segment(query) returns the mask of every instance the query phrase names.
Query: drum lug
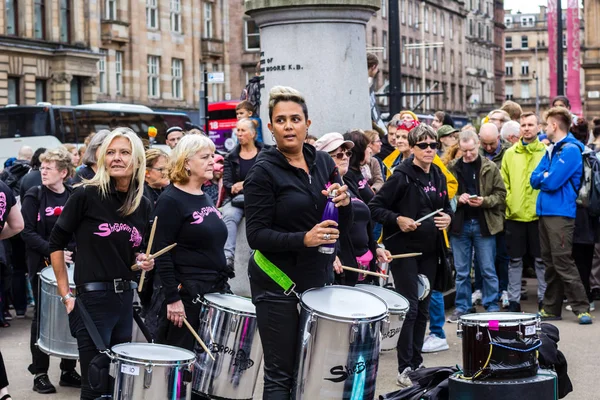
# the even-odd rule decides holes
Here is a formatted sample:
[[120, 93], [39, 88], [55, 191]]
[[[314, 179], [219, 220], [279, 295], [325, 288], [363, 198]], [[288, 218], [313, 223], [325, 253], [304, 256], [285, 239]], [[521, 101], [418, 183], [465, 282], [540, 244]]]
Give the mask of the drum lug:
[[457, 329], [456, 334], [457, 332], [457, 337], [462, 339], [463, 329], [462, 323], [459, 321], [457, 324]]
[[353, 324], [350, 331], [350, 336], [349, 340], [350, 344], [353, 344], [357, 338], [359, 330], [358, 324], [354, 323]]
[[231, 318], [231, 322], [230, 329], [231, 332], [236, 332], [238, 321], [237, 316], [233, 315]]
[[381, 330], [381, 334], [385, 336], [386, 335], [389, 333], [389, 329], [391, 324], [389, 315], [382, 321]]
[[477, 341], [481, 341], [483, 336], [483, 335], [480, 331], [480, 327], [481, 326], [477, 325], [477, 332], [475, 337]]
[[153, 369], [151, 364], [150, 364], [146, 366], [144, 374], [144, 388], [146, 389], [150, 388], [152, 383], [152, 379]]

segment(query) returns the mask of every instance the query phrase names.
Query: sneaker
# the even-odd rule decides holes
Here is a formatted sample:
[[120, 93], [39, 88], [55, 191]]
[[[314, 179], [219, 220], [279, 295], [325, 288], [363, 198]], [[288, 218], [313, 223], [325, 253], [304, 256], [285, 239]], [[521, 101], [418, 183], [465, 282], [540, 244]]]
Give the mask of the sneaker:
[[475, 290], [472, 294], [472, 303], [474, 306], [477, 305], [481, 305], [482, 303], [482, 294], [481, 290]]
[[567, 305], [565, 308], [565, 310], [569, 311], [573, 311], [572, 308], [572, 306], [571, 305]]
[[543, 308], [539, 311], [538, 315], [541, 319], [543, 321], [549, 321], [558, 320], [562, 320], [562, 316], [553, 314], [547, 313]]
[[13, 318], [11, 313], [9, 312], [11, 311], [4, 311], [3, 316], [4, 316], [4, 320], [9, 321], [11, 321]]
[[579, 324], [584, 325], [588, 324], [592, 324], [592, 319], [591, 315], [587, 312], [583, 313], [578, 314], [577, 319], [578, 317]]
[[74, 370], [70, 371], [63, 371], [60, 378], [59, 385], [62, 386], [78, 388], [82, 387], [81, 386], [81, 376]]
[[427, 338], [423, 345], [422, 350], [423, 353], [430, 353], [444, 351], [450, 349], [446, 339], [438, 337], [432, 334], [430, 334]]
[[589, 311], [591, 312], [595, 311], [595, 303], [593, 300], [591, 303], [590, 301]]
[[397, 380], [397, 385], [405, 388], [408, 387], [412, 386], [413, 384], [411, 380], [408, 375], [413, 370], [409, 367], [407, 367], [400, 373], [398, 373]]
[[509, 307], [508, 291], [502, 291], [502, 294], [500, 298], [502, 308], [506, 309], [507, 308]]
[[33, 391], [44, 394], [56, 393], [56, 387], [51, 383], [47, 374], [42, 374], [35, 378], [34, 377]]
[[455, 309], [453, 313], [447, 318], [447, 322], [450, 323], [458, 323], [458, 320], [459, 322], [461, 316], [465, 314], [465, 313], [462, 312], [456, 309]]
[[520, 303], [519, 303], [515, 301], [510, 301], [508, 307], [508, 311], [511, 312], [521, 312], [521, 308]]

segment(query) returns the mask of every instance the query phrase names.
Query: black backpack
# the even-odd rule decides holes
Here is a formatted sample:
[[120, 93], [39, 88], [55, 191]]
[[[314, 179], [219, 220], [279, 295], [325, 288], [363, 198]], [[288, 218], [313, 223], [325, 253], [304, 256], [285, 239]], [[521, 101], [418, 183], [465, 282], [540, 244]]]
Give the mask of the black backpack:
[[16, 163], [11, 166], [3, 171], [0, 175], [0, 179], [12, 190], [14, 195], [18, 197], [20, 193], [20, 186], [22, 178], [29, 172], [31, 168], [29, 164], [20, 162], [21, 163]]
[[262, 77], [256, 76], [251, 78], [246, 86], [241, 93], [240, 100], [245, 100], [251, 103], [254, 108], [254, 115], [259, 116], [261, 99], [261, 88], [265, 86], [261, 83]]
[[577, 205], [587, 208], [591, 216], [600, 216], [600, 160], [598, 157], [597, 153], [586, 148], [582, 154], [582, 173], [579, 188], [579, 190], [571, 180], [571, 184], [578, 195], [576, 201]]

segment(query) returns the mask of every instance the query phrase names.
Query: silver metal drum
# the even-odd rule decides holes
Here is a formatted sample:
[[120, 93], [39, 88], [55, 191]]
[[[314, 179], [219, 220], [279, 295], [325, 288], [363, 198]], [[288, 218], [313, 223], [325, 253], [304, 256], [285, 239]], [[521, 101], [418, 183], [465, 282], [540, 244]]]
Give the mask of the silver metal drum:
[[[40, 302], [38, 310], [39, 316], [39, 335], [37, 344], [40, 349], [50, 355], [70, 359], [76, 359], [79, 357], [76, 339], [71, 335], [69, 325], [68, 317], [65, 307], [62, 303], [58, 291], [56, 278], [52, 267], [45, 267], [40, 274]], [[69, 284], [72, 291], [75, 287], [73, 276], [74, 268], [67, 268]]]
[[409, 302], [405, 297], [392, 290], [373, 285], [361, 285], [355, 285], [356, 288], [367, 291], [376, 295], [386, 302], [388, 307], [390, 324], [386, 334], [382, 334], [381, 350], [384, 351], [395, 350], [397, 346], [398, 338], [402, 328], [405, 317], [409, 310]]
[[197, 352], [194, 374], [193, 391], [212, 397], [220, 399], [252, 399], [258, 377], [263, 356], [263, 351], [258, 331], [254, 306], [250, 300], [239, 296], [224, 294], [207, 294], [204, 298], [200, 314], [199, 336], [207, 345], [215, 359], [214, 362], [197, 344]]
[[111, 375], [115, 377], [115, 383], [113, 395], [113, 399], [118, 400], [187, 400], [191, 399], [191, 390], [192, 372], [195, 356], [193, 352], [176, 347], [164, 345], [147, 343], [127, 343], [114, 346], [111, 350], [113, 361]]
[[293, 393], [295, 400], [335, 400], [349, 399], [356, 400], [371, 400], [375, 398], [376, 379], [379, 359], [381, 331], [385, 332], [385, 328], [388, 311], [386, 303], [377, 296], [362, 290], [344, 286], [328, 286], [305, 291], [301, 296], [300, 330], [297, 363], [298, 367], [297, 381]]

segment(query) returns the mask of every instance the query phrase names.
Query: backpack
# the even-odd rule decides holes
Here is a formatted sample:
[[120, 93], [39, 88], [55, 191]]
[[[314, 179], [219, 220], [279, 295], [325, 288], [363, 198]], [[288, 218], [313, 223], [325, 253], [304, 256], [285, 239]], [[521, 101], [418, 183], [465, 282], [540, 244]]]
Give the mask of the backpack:
[[245, 100], [251, 103], [255, 110], [254, 115], [259, 116], [261, 99], [261, 90], [264, 86], [264, 84], [261, 85], [261, 81], [262, 77], [254, 76], [256, 77], [251, 78], [246, 86], [241, 93], [240, 100]]
[[[600, 216], [600, 160], [595, 152], [587, 149], [582, 154], [582, 172], [580, 184], [576, 201], [577, 205], [587, 208], [589, 213], [594, 216]], [[577, 191], [575, 186], [571, 180], [572, 187]]]
[[0, 178], [8, 187], [12, 189], [14, 196], [18, 197], [20, 193], [20, 186], [22, 178], [30, 171], [31, 167], [26, 163], [16, 163], [11, 166], [7, 168], [0, 174]]

